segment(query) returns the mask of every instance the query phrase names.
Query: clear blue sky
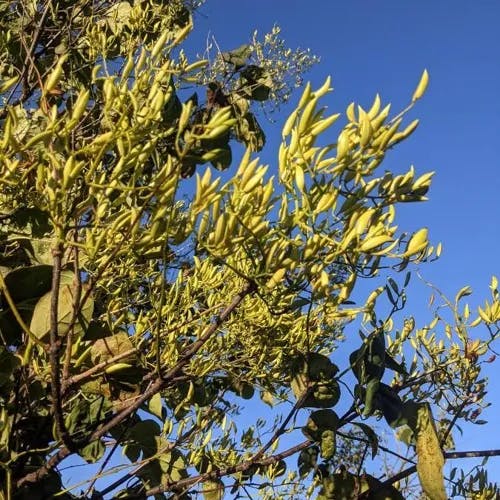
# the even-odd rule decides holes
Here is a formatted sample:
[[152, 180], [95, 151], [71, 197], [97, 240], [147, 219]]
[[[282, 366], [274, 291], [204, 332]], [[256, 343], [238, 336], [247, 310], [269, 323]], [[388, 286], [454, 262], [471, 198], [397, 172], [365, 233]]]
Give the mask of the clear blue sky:
[[[397, 147], [386, 162], [386, 169], [403, 170], [413, 163], [419, 173], [433, 169], [436, 173], [428, 203], [406, 206], [400, 212], [400, 228], [409, 229], [428, 226], [432, 241], [443, 243], [444, 250], [440, 261], [421, 267], [425, 278], [433, 282], [452, 298], [463, 285], [471, 285], [476, 293], [471, 300], [471, 306], [488, 296], [488, 285], [492, 274], [500, 275], [500, 267], [497, 258], [500, 241], [500, 219], [498, 195], [500, 191], [500, 163], [497, 152], [499, 143], [500, 121], [500, 1], [432, 0], [411, 1], [399, 0], [300, 1], [296, 0], [208, 0], [196, 19], [192, 42], [202, 49], [208, 33], [215, 36], [222, 50], [229, 50], [247, 41], [255, 28], [262, 33], [269, 32], [274, 23], [278, 23], [289, 46], [308, 48], [321, 58], [321, 62], [305, 77], [318, 86], [331, 73], [335, 90], [326, 100], [330, 112], [344, 111], [347, 104], [354, 99], [367, 108], [377, 92], [397, 110], [407, 104], [423, 69], [427, 68], [431, 77], [428, 91], [410, 117], [421, 119], [420, 126], [409, 141]], [[489, 397], [497, 406], [484, 414], [490, 421], [489, 425], [469, 429], [457, 449], [500, 448], [497, 426], [500, 389], [493, 379]], [[274, 117], [278, 123], [266, 125], [268, 144], [260, 157], [273, 168], [284, 114]], [[417, 317], [428, 318], [428, 312], [423, 308], [429, 291], [416, 287], [415, 296], [410, 298], [410, 309]], [[498, 371], [498, 361], [489, 367], [490, 377]], [[493, 459], [491, 466], [500, 471], [500, 459]]]

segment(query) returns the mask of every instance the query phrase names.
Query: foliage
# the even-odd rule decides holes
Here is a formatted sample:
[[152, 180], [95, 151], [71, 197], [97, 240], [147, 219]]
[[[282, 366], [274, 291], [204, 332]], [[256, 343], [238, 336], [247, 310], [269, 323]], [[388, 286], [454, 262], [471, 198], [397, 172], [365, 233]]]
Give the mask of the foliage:
[[204, 54], [210, 63], [201, 73], [199, 83], [206, 84], [215, 80], [222, 81], [226, 88], [240, 93], [244, 96], [250, 94], [260, 101], [259, 96], [271, 98], [262, 100], [264, 105], [271, 111], [289, 99], [294, 88], [301, 87], [303, 83], [302, 75], [314, 64], [319, 63], [319, 58], [311, 54], [308, 49], [301, 49], [291, 50], [280, 36], [281, 28], [275, 24], [271, 30], [261, 40], [257, 31], [253, 33], [251, 43], [243, 45], [231, 51], [221, 52], [214, 37], [209, 44]]
[[[416, 174], [413, 168], [400, 175], [381, 169], [386, 153], [415, 130], [417, 122], [402, 126], [407, 112], [423, 94], [429, 77], [425, 71], [407, 109], [392, 117], [377, 95], [368, 111], [351, 103], [339, 133], [331, 131], [340, 114], [327, 115], [320, 102], [330, 90], [330, 79], [315, 91], [307, 84], [296, 108], [284, 124], [274, 175], [251, 154], [264, 146], [264, 135], [251, 108], [253, 101], [278, 102], [283, 91], [265, 64], [258, 66], [247, 46], [221, 56], [226, 66], [205, 82], [208, 61], [188, 61], [182, 50], [198, 3], [149, 1], [123, 2], [0, 2], [1, 175], [0, 282], [0, 480], [3, 498], [75, 498], [82, 485], [64, 490], [59, 465], [72, 454], [99, 465], [99, 472], [84, 479], [83, 497], [102, 498], [114, 491], [117, 498], [189, 498], [198, 493], [209, 499], [221, 499], [226, 489], [240, 496], [255, 487], [264, 498], [292, 495], [322, 498], [403, 498], [394, 483], [407, 472], [384, 479], [367, 472], [366, 456], [392, 452], [380, 443], [377, 419], [383, 418], [417, 455], [416, 466], [423, 491], [432, 498], [445, 498], [444, 460], [462, 456], [449, 450], [452, 431], [462, 422], [475, 422], [485, 404], [487, 381], [481, 374], [482, 363], [494, 361], [487, 352], [499, 334], [500, 304], [496, 277], [491, 282], [491, 299], [474, 315], [463, 299], [472, 292], [465, 286], [451, 303], [438, 304], [432, 323], [417, 328], [415, 318], [400, 319], [411, 272], [397, 282], [399, 272], [439, 255], [440, 247], [431, 247], [425, 227], [411, 234], [396, 227], [396, 209], [400, 203], [424, 201], [433, 173]], [[270, 408], [271, 419], [255, 418], [242, 433], [240, 414], [246, 398], [258, 405], [257, 394]], [[361, 323], [359, 347], [345, 360], [335, 352], [357, 321]], [[384, 268], [392, 271], [386, 282], [359, 301], [359, 281], [380, 276]], [[204, 82], [207, 100], [200, 105], [196, 94], [181, 102], [183, 84]], [[470, 478], [468, 490], [496, 494], [483, 471]], [[306, 438], [287, 449], [279, 439], [293, 429], [296, 421]], [[238, 163], [232, 157], [233, 139], [247, 148]], [[466, 491], [468, 476], [450, 480], [455, 491]], [[355, 462], [339, 464], [349, 442]], [[117, 449], [123, 453], [123, 463], [108, 471]], [[380, 317], [378, 303], [386, 296], [390, 312]], [[101, 485], [99, 478], [113, 472], [113, 484]], [[236, 164], [222, 180], [215, 172]], [[335, 137], [330, 145], [320, 146], [321, 136]], [[238, 84], [227, 83], [227, 65]], [[488, 335], [472, 333], [482, 325]]]

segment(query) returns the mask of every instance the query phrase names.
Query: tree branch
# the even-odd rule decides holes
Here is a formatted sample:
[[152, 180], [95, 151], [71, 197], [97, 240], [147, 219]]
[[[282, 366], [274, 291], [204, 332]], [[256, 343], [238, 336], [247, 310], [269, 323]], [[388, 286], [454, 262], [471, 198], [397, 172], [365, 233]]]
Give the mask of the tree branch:
[[[219, 469], [171, 483], [161, 485], [146, 491], [145, 496], [147, 497], [169, 491], [180, 491], [185, 490], [194, 484], [216, 479], [233, 474], [246, 471], [254, 465], [259, 465], [264, 466], [271, 465], [297, 453], [313, 444], [311, 440], [307, 440], [284, 451], [261, 460], [257, 461], [252, 458], [240, 464]], [[131, 499], [136, 498], [132, 495], [123, 498]], [[139, 498], [145, 498], [143, 496]]]
[[[487, 457], [496, 456], [500, 456], [500, 449], [494, 449], [492, 450], [464, 451], [458, 452], [443, 452], [445, 459], [472, 458]], [[411, 475], [417, 471], [416, 466], [414, 465], [407, 468], [383, 482], [381, 486], [389, 485], [393, 484], [402, 479]]]
[[50, 309], [50, 341], [49, 354], [51, 377], [51, 387], [52, 405], [57, 432], [58, 436], [69, 450], [73, 451], [75, 446], [67, 429], [64, 421], [61, 397], [60, 363], [59, 354], [61, 343], [58, 334], [58, 318], [59, 296], [61, 269], [61, 265], [63, 250], [62, 242], [58, 242], [52, 251], [53, 259], [52, 285]]
[[[141, 396], [114, 416], [111, 420], [102, 426], [85, 439], [83, 443], [89, 443], [95, 440], [99, 439], [139, 408], [143, 403], [161, 390], [168, 386], [169, 382], [175, 379], [192, 358], [202, 347], [224, 322], [239, 306], [246, 296], [254, 292], [256, 285], [252, 282], [248, 282], [241, 292], [236, 295], [231, 302], [221, 313], [217, 318], [195, 342], [181, 354], [178, 361], [174, 367], [167, 371], [163, 377], [158, 377]], [[26, 475], [17, 481], [16, 485], [18, 488], [27, 483], [33, 483], [38, 481], [56, 467], [60, 462], [73, 453], [70, 448], [65, 444], [42, 466], [37, 470]]]
[[[61, 398], [64, 395], [70, 374], [72, 348], [73, 344], [74, 328], [79, 315], [82, 285], [79, 262], [79, 248], [75, 246], [74, 251], [74, 284], [73, 307], [72, 317], [67, 331], [65, 335], [66, 346], [62, 380], [62, 391]], [[78, 233], [76, 229], [73, 236], [76, 243], [78, 239]]]

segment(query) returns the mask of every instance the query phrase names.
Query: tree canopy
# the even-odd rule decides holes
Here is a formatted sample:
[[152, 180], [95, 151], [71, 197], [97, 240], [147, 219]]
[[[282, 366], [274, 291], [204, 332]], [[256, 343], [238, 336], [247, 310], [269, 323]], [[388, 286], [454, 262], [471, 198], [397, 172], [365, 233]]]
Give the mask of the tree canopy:
[[[301, 76], [317, 59], [306, 51], [286, 49], [277, 27], [261, 41], [258, 36], [234, 49], [189, 61], [184, 50], [200, 2], [176, 0], [96, 1], [0, 1], [0, 498], [203, 498], [218, 500], [228, 495], [245, 498], [392, 499], [408, 498], [407, 478], [414, 475], [427, 498], [439, 500], [455, 494], [494, 499], [499, 491], [482, 468], [469, 474], [457, 467], [446, 477], [444, 461], [472, 455], [457, 448], [455, 428], [481, 422], [488, 382], [481, 372], [482, 364], [494, 362], [493, 345], [500, 332], [500, 303], [497, 278], [491, 278], [490, 295], [476, 312], [465, 302], [473, 290], [465, 285], [452, 301], [439, 294], [434, 317], [427, 323], [403, 314], [414, 265], [438, 258], [441, 246], [430, 244], [426, 227], [410, 232], [398, 226], [398, 205], [425, 201], [433, 172], [393, 173], [385, 168], [384, 157], [417, 128], [418, 120], [408, 123], [407, 114], [424, 94], [430, 76], [424, 71], [405, 109], [396, 113], [376, 95], [367, 109], [352, 102], [343, 113], [328, 114], [321, 101], [332, 88], [329, 77], [319, 89], [301, 83]], [[278, 106], [298, 84], [302, 92], [295, 109], [282, 125], [282, 140], [271, 166], [262, 165], [256, 154], [266, 143], [258, 106]], [[62, 471], [70, 456], [98, 465], [91, 474], [81, 473], [78, 484], [68, 484]], [[384, 428], [407, 446], [408, 454], [402, 457], [383, 440]], [[380, 469], [384, 456], [401, 458], [404, 467], [397, 471]], [[358, 290], [366, 290], [375, 282], [360, 303]], [[496, 455], [496, 450], [486, 450], [478, 456]]]

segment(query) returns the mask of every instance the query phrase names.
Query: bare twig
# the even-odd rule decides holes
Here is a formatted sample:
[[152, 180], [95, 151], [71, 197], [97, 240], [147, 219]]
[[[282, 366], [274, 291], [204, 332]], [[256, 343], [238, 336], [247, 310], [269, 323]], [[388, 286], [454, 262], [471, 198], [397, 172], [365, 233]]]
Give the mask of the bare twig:
[[276, 430], [273, 435], [266, 444], [261, 447], [250, 460], [257, 463], [264, 454], [286, 430], [288, 424], [292, 418], [296, 413], [302, 406], [305, 401], [312, 391], [312, 387], [308, 387], [296, 402], [280, 426]]

